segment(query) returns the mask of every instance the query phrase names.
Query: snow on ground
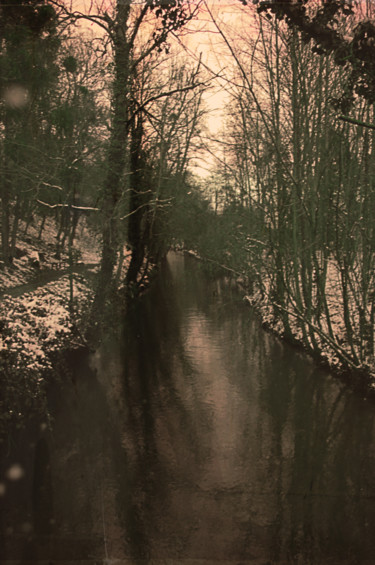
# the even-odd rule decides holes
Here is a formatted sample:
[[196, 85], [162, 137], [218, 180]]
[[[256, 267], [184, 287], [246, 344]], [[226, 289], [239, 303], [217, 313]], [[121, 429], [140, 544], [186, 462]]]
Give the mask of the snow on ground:
[[60, 358], [59, 353], [85, 344], [77, 327], [88, 308], [93, 295], [87, 279], [81, 275], [75, 275], [73, 284], [74, 296], [73, 302], [75, 311], [80, 313], [77, 318], [71, 314], [69, 299], [70, 293], [69, 275], [65, 275], [61, 278], [45, 285], [31, 292], [23, 294], [17, 298], [5, 295], [0, 303], [0, 369], [2, 394], [0, 398], [0, 444], [14, 427], [22, 427], [32, 415], [40, 414], [43, 419], [48, 418], [48, 411], [46, 403], [46, 384], [55, 373], [53, 370]]
[[[78, 345], [75, 340], [69, 302], [70, 294], [69, 276], [65, 275], [52, 282], [37, 287], [38, 279], [44, 273], [56, 269], [64, 271], [68, 266], [67, 252], [62, 252], [59, 260], [55, 259], [56, 247], [56, 227], [53, 219], [46, 219], [42, 240], [38, 238], [39, 225], [32, 225], [19, 241], [17, 245], [20, 257], [15, 259], [11, 267], [0, 268], [0, 290], [4, 292], [0, 300], [0, 317], [1, 321], [0, 344], [0, 354], [3, 359], [11, 354], [14, 369], [37, 370], [51, 368], [51, 352], [71, 346]], [[86, 225], [83, 221], [78, 230], [75, 245], [75, 257], [85, 264], [99, 264], [99, 248], [97, 239], [88, 230]], [[92, 290], [87, 280], [81, 275], [74, 274], [73, 295], [75, 311], [80, 311], [92, 299]], [[6, 291], [26, 283], [35, 284], [35, 289], [16, 298], [6, 294]]]
[[[0, 373], [2, 394], [0, 398], [0, 440], [7, 432], [8, 426], [12, 421], [16, 426], [25, 420], [25, 413], [42, 411], [45, 400], [45, 390], [46, 378], [50, 377], [59, 352], [84, 345], [79, 328], [93, 297], [91, 281], [81, 274], [73, 274], [73, 302], [70, 304], [70, 282], [69, 275], [65, 273], [68, 267], [68, 258], [66, 250], [60, 254], [60, 258], [56, 258], [56, 227], [53, 220], [47, 220], [41, 240], [38, 236], [39, 225], [29, 226], [28, 233], [20, 237], [17, 243], [17, 255], [11, 267], [0, 266]], [[78, 230], [74, 248], [75, 260], [90, 266], [99, 264], [100, 255], [98, 241], [83, 221]], [[29, 291], [17, 296], [16, 288], [26, 284]], [[44, 284], [50, 273], [57, 279]]]
[[[320, 317], [321, 333], [315, 321], [314, 325], [314, 337], [319, 348], [319, 358], [332, 369], [337, 370], [357, 369], [367, 374], [371, 382], [370, 386], [375, 388], [375, 359], [368, 354], [364, 354], [364, 348], [360, 348], [359, 339], [355, 345], [360, 363], [355, 367], [355, 362], [351, 365], [343, 361], [343, 356], [352, 361], [352, 351], [348, 341], [344, 317], [343, 295], [340, 275], [340, 271], [335, 261], [329, 260], [326, 287], [326, 297], [329, 316], [333, 337], [329, 335], [328, 325], [326, 316], [323, 311]], [[263, 292], [257, 287], [251, 295], [244, 296], [246, 300], [256, 309], [261, 318], [263, 324], [274, 333], [280, 337], [284, 337], [284, 327], [280, 318], [275, 313], [275, 309], [269, 296], [271, 285], [270, 277], [266, 271], [262, 275]], [[288, 319], [294, 339], [306, 348], [303, 342], [303, 334], [299, 317], [290, 315]], [[355, 300], [351, 296], [350, 307], [350, 316], [354, 334], [360, 335], [359, 318], [357, 314]], [[293, 304], [289, 304], [288, 311], [293, 313], [294, 309]], [[305, 327], [308, 333], [309, 325], [305, 320]], [[311, 338], [308, 334], [311, 348], [312, 348]], [[316, 292], [314, 297], [316, 301]]]
[[[3, 359], [10, 357], [16, 370], [39, 371], [52, 368], [51, 353], [76, 345], [82, 345], [74, 331], [74, 324], [70, 314], [69, 303], [69, 296], [70, 288], [69, 277], [66, 275], [60, 279], [47, 284], [30, 293], [26, 293], [17, 298], [5, 295], [0, 305], [1, 326], [0, 345], [0, 354]], [[75, 275], [73, 285], [75, 307], [81, 311], [90, 300], [92, 296], [92, 291], [84, 277]]]
[[[68, 258], [67, 247], [62, 251], [60, 259], [56, 259], [56, 226], [54, 220], [47, 218], [41, 239], [38, 238], [39, 227], [38, 223], [30, 225], [26, 234], [21, 231], [21, 235], [17, 243], [17, 252], [18, 256], [13, 261], [13, 265], [9, 267], [3, 266], [0, 269], [0, 293], [8, 289], [33, 281], [42, 273], [46, 271], [67, 269], [69, 262]], [[85, 264], [92, 264], [99, 263], [100, 257], [100, 252], [98, 239], [91, 233], [83, 219], [77, 230], [77, 237], [74, 243], [74, 259]], [[39, 261], [39, 267], [35, 264]]]
[[[73, 301], [71, 301], [71, 286], [68, 271], [69, 263], [66, 249], [56, 259], [56, 226], [52, 220], [47, 219], [41, 240], [39, 236], [39, 225], [31, 226], [17, 243], [17, 255], [11, 267], [0, 266], [0, 384], [3, 394], [0, 400], [0, 444], [10, 422], [20, 425], [25, 419], [25, 410], [39, 411], [45, 401], [45, 384], [56, 374], [54, 370], [61, 362], [61, 353], [82, 346], [87, 346], [82, 328], [88, 318], [94, 294], [91, 277], [84, 276], [81, 271], [88, 273], [97, 270], [100, 260], [99, 242], [83, 222], [78, 231], [74, 246], [75, 263], [80, 265], [73, 274]], [[130, 251], [124, 248], [123, 258], [115, 270], [119, 285], [128, 270], [131, 257]], [[144, 271], [139, 277], [140, 290], [149, 283], [148, 272], [149, 263], [145, 260]]]

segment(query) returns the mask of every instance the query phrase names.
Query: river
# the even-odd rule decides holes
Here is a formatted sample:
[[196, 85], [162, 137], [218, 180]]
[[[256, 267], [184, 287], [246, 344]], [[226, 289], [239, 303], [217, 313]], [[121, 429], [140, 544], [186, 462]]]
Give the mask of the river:
[[51, 424], [24, 430], [2, 464], [3, 475], [0, 481], [0, 563], [13, 563], [91, 563], [211, 565], [264, 565], [288, 563], [298, 565], [375, 564], [375, 406], [328, 373], [317, 368], [309, 358], [265, 332], [230, 278], [209, 276], [195, 259], [172, 253], [151, 289], [130, 310], [122, 333], [111, 332], [95, 354], [75, 357], [70, 374], [62, 374], [62, 383], [50, 393]]

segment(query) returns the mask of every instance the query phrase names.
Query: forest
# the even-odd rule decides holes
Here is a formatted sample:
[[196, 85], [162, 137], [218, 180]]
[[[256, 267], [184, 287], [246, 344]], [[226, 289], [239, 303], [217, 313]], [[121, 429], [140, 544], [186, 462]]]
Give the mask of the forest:
[[[3, 284], [0, 359], [10, 409], [2, 404], [3, 420], [10, 421], [18, 410], [13, 378], [22, 370], [23, 395], [38, 395], [46, 368], [50, 371], [56, 351], [78, 339], [86, 345], [105, 310], [125, 312], [129, 304], [149, 283], [169, 249], [191, 252], [211, 268], [232, 273], [267, 328], [307, 351], [322, 363], [364, 380], [371, 390], [375, 373], [375, 115], [375, 8], [371, 1], [359, 2], [302, 0], [281, 2], [222, 2], [169, 0], [124, 1], [0, 0], [0, 115], [1, 281], [17, 281]], [[31, 307], [8, 293], [9, 289], [54, 269], [61, 269], [62, 261], [67, 284], [56, 291], [63, 313], [56, 332], [48, 339], [44, 321], [57, 307], [48, 290]], [[79, 242], [85, 229], [90, 235], [92, 249], [97, 248], [96, 266], [88, 279], [76, 272], [82, 260]], [[17, 280], [17, 272], [27, 259], [30, 268], [25, 280]]]

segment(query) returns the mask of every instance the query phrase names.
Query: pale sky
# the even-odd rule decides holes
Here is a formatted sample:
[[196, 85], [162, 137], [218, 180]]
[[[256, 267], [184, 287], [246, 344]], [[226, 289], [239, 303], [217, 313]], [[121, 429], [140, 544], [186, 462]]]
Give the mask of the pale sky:
[[[225, 75], [227, 67], [234, 64], [228, 50], [210, 18], [209, 10], [217, 22], [231, 40], [235, 39], [243, 26], [251, 26], [254, 9], [252, 5], [244, 7], [239, 0], [207, 0], [207, 5], [202, 5], [197, 19], [191, 22], [178, 34], [180, 43], [185, 48], [186, 56], [196, 60], [201, 56], [202, 62], [213, 74], [218, 73]], [[216, 80], [213, 87], [205, 94], [204, 101], [209, 111], [206, 121], [209, 132], [209, 137], [216, 138], [220, 136], [224, 124], [226, 107], [229, 99], [225, 89], [225, 81]], [[71, 9], [76, 10], [95, 13], [99, 11], [108, 10], [113, 6], [113, 0], [71, 0]], [[193, 171], [202, 176], [207, 176], [210, 172], [206, 170], [213, 166], [214, 158], [207, 155], [202, 155], [202, 161]], [[83, 21], [82, 25], [95, 29], [95, 24], [89, 24]], [[216, 147], [213, 151], [219, 151]]]
[[[202, 55], [202, 61], [213, 74], [217, 73], [226, 76], [228, 68], [234, 64], [228, 49], [211, 19], [210, 11], [220, 27], [231, 41], [235, 40], [236, 36], [244, 25], [252, 25], [252, 14], [254, 10], [252, 6], [244, 7], [239, 0], [207, 0], [208, 10], [204, 5], [198, 19], [188, 24], [187, 29], [182, 32], [181, 40], [191, 54], [197, 59]], [[229, 97], [225, 89], [225, 80], [214, 80], [214, 88], [205, 94], [204, 100], [210, 112], [207, 121], [210, 138], [218, 138], [222, 134]], [[209, 175], [214, 165], [214, 160], [212, 156], [204, 155], [200, 164], [194, 171], [201, 176]], [[211, 148], [215, 151], [221, 151], [214, 143]]]

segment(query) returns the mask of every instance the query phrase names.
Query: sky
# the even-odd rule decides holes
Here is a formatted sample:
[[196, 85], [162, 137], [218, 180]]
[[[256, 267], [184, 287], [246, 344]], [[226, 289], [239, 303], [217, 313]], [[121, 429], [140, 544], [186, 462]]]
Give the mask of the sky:
[[[246, 20], [251, 23], [251, 16], [252, 6], [244, 8], [239, 0], [207, 0], [207, 5], [202, 7], [198, 19], [188, 25], [188, 33], [183, 30], [181, 41], [186, 47], [188, 52], [198, 59], [201, 54], [204, 64], [213, 78], [215, 74], [226, 75], [228, 67], [234, 64], [229, 51], [211, 18], [211, 14], [229, 38], [234, 38]], [[207, 118], [208, 137], [215, 140], [221, 137], [225, 123], [226, 111], [229, 100], [229, 96], [225, 89], [225, 80], [213, 79], [213, 87], [205, 94], [204, 101], [209, 111]], [[205, 154], [203, 158], [196, 161], [197, 165], [194, 172], [200, 176], [205, 177], [210, 175], [215, 165], [214, 156]], [[220, 152], [220, 145], [213, 143], [211, 145], [213, 152]]]
[[[211, 19], [211, 13], [219, 25], [232, 39], [245, 22], [251, 23], [251, 13], [255, 11], [252, 4], [244, 8], [239, 0], [207, 0], [201, 6], [197, 18], [189, 23], [178, 35], [178, 41], [174, 39], [177, 49], [184, 49], [186, 56], [198, 61], [200, 57], [210, 76], [217, 74], [225, 75], [227, 66], [234, 64], [229, 57], [229, 52]], [[212, 80], [212, 87], [204, 94], [204, 102], [208, 111], [206, 119], [207, 137], [215, 139], [220, 138], [225, 122], [225, 113], [229, 98], [225, 90], [225, 81]], [[110, 9], [113, 4], [113, 0], [71, 0], [71, 9], [86, 13], [90, 10], [94, 13], [102, 12]], [[214, 166], [214, 159], [211, 155], [205, 154], [195, 160], [194, 172], [200, 176], [207, 177]], [[88, 26], [94, 29], [96, 24], [81, 22], [83, 27]], [[213, 152], [219, 151], [219, 147], [212, 143]], [[194, 5], [197, 0], [193, 0]], [[99, 33], [101, 28], [97, 28]]]

